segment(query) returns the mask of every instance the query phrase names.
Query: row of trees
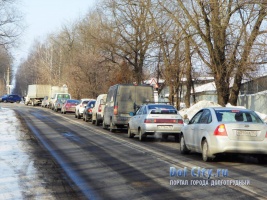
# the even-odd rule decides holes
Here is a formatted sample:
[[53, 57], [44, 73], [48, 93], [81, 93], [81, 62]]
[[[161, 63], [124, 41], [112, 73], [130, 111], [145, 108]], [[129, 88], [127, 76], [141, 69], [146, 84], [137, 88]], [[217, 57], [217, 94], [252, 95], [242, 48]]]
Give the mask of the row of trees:
[[70, 24], [65, 24], [60, 31], [48, 36], [46, 41], [42, 42], [37, 41], [27, 59], [21, 64], [16, 77], [16, 90], [24, 95], [29, 84], [45, 84], [60, 85], [67, 84], [74, 98], [89, 97], [95, 97], [101, 93], [106, 93], [109, 86], [116, 83], [140, 83], [152, 76], [164, 79], [166, 85], [170, 86], [170, 99], [176, 99], [176, 105], [180, 105], [179, 98], [172, 98], [178, 95], [182, 84], [186, 84], [187, 91], [183, 99], [188, 107], [190, 103], [190, 98], [193, 81], [200, 74], [204, 76], [208, 75], [213, 76], [216, 84], [219, 104], [224, 105], [229, 102], [236, 106], [238, 95], [243, 78], [248, 77], [265, 64], [266, 41], [266, 14], [266, 4], [264, 0], [254, 0], [253, 2], [245, 0], [123, 0], [103, 0], [98, 8], [89, 12], [84, 18]]
[[7, 93], [7, 86], [8, 84], [9, 86], [12, 75], [12, 60], [13, 60], [11, 52], [11, 48], [15, 46], [22, 31], [23, 30], [21, 20], [22, 22], [22, 15], [18, 12], [20, 11], [16, 8], [16, 4], [17, 5], [15, 0], [3, 0], [5, 1], [0, 1], [0, 94], [4, 94]]

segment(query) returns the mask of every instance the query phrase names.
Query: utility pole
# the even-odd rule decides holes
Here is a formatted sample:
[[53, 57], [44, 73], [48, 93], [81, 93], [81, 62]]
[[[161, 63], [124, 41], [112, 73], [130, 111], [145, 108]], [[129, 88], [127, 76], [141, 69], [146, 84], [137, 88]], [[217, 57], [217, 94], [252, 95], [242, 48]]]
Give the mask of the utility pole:
[[10, 94], [10, 68], [8, 65], [7, 73], [6, 86], [7, 94]]

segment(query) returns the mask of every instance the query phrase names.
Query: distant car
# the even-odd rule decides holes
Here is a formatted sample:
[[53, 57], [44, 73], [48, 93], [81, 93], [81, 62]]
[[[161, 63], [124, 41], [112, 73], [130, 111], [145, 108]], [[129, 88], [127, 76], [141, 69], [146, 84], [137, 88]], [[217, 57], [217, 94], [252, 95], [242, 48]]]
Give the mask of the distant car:
[[89, 101], [84, 110], [83, 115], [83, 120], [87, 122], [92, 120], [92, 109], [94, 108], [96, 101], [97, 100], [92, 100], [90, 101]]
[[208, 107], [201, 110], [194, 115], [187, 125], [185, 125], [182, 129], [180, 144], [180, 150], [183, 155], [190, 152], [195, 152], [202, 153], [202, 157], [203, 161], [208, 161], [215, 157], [216, 155], [229, 153], [248, 154], [256, 155], [260, 163], [264, 161], [267, 153], [267, 126], [255, 112], [247, 109], [231, 107]]
[[41, 107], [47, 107], [45, 108], [49, 107], [49, 101], [50, 101], [48, 96], [45, 96], [41, 103]]
[[100, 122], [101, 124], [103, 120], [104, 110], [105, 107], [107, 94], [101, 94], [97, 97], [96, 101], [95, 106], [92, 111], [92, 123], [98, 126], [99, 124], [100, 126]]
[[129, 121], [128, 126], [128, 137], [131, 138], [138, 134], [140, 142], [148, 135], [155, 135], [156, 133], [160, 133], [163, 139], [167, 139], [169, 135], [173, 135], [176, 141], [180, 141], [179, 140], [180, 133], [183, 126], [183, 120], [181, 116], [177, 110], [172, 105], [162, 104], [146, 104], [148, 105], [143, 105], [139, 108], [135, 114], [131, 113], [133, 115]]
[[68, 99], [68, 101], [67, 99], [63, 105], [62, 104], [61, 112], [62, 114], [66, 114], [67, 112], [70, 113], [70, 112], [73, 113], [75, 112], [75, 109], [77, 105], [79, 102], [79, 100], [72, 99]]
[[53, 110], [56, 112], [60, 111], [60, 113], [63, 105], [68, 99], [61, 98], [63, 99], [57, 99], [55, 102]]
[[6, 102], [14, 103], [14, 102], [18, 103], [22, 101], [22, 99], [19, 95], [13, 94], [9, 94], [11, 95], [4, 95], [1, 97], [0, 98], [0, 102], [3, 102], [8, 103]]
[[75, 118], [76, 118], [80, 119], [83, 115], [84, 110], [86, 106], [90, 100], [95, 100], [93, 99], [88, 98], [85, 98], [81, 99], [79, 103], [75, 108]]

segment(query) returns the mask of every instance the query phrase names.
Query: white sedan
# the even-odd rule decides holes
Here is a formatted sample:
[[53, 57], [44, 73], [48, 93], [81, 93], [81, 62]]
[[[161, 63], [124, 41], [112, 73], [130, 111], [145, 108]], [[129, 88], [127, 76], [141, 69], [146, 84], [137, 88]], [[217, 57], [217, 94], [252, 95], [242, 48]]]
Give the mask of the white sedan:
[[183, 126], [180, 141], [180, 150], [183, 155], [191, 151], [202, 153], [202, 157], [203, 161], [208, 161], [214, 158], [217, 154], [234, 153], [238, 153], [255, 155], [258, 158], [259, 162], [265, 161], [265, 157], [267, 153], [267, 125], [262, 120], [254, 111], [246, 109], [229, 107], [211, 107], [202, 109], [194, 115], [187, 125]]
[[178, 112], [173, 106], [164, 104], [147, 104], [142, 106], [138, 109], [136, 113], [130, 113], [133, 115], [130, 119], [128, 123], [128, 137], [131, 138], [138, 134], [140, 142], [148, 135], [154, 135], [157, 133], [161, 134], [163, 139], [167, 139], [169, 135], [173, 135], [176, 141], [180, 141], [179, 140], [180, 133], [183, 126], [183, 120], [181, 116]]

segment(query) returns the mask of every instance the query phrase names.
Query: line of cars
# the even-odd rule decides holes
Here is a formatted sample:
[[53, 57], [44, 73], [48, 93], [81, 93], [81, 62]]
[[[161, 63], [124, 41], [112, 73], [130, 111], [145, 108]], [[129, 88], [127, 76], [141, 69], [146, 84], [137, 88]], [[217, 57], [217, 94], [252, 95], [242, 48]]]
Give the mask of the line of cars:
[[[192, 152], [201, 153], [203, 161], [209, 161], [222, 154], [248, 154], [256, 157], [260, 163], [266, 163], [267, 145], [267, 125], [254, 111], [246, 109], [233, 107], [210, 107], [199, 110], [190, 120], [183, 119], [174, 106], [160, 103], [154, 103], [153, 89], [149, 86], [123, 85], [119, 84], [110, 87], [108, 93], [99, 95], [96, 99], [83, 99], [73, 104], [71, 111], [75, 113], [75, 117], [81, 118], [85, 121], [90, 121], [97, 126], [101, 124], [104, 129], [108, 129], [112, 132], [119, 129], [128, 129], [127, 134], [130, 139], [137, 135], [141, 142], [148, 136], [153, 135], [153, 136], [160, 135], [164, 140], [171, 136], [175, 137], [175, 141], [180, 142], [180, 153], [185, 154]], [[62, 105], [63, 113], [70, 111], [65, 110], [65, 105]]]

